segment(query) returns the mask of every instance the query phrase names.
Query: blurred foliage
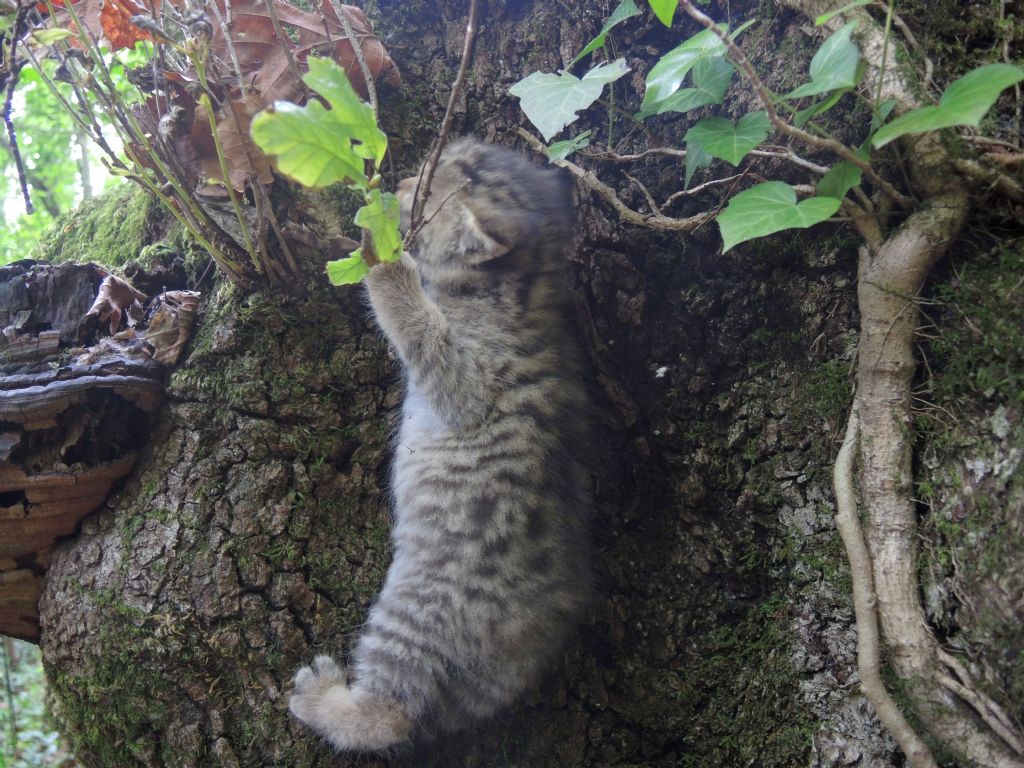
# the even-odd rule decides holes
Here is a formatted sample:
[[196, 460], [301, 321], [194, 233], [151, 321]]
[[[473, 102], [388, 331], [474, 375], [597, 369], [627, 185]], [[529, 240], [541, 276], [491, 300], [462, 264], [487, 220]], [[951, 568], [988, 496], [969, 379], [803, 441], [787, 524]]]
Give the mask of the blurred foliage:
[[4, 675], [3, 695], [0, 699], [0, 768], [30, 768], [49, 767], [72, 768], [76, 765], [74, 759], [65, 749], [45, 709], [44, 700], [46, 684], [38, 646], [3, 637], [0, 648], [5, 673], [9, 671], [10, 689], [6, 684], [7, 674]]
[[16, 172], [5, 134], [0, 146], [0, 195], [4, 201], [4, 215], [6, 226], [0, 228], [0, 264], [26, 257], [45, 228], [60, 214], [70, 209], [80, 186], [79, 167], [76, 158], [81, 149], [76, 145], [72, 120], [41, 81], [37, 72], [29, 66], [22, 70], [13, 105], [12, 116], [17, 132], [18, 142], [25, 165], [29, 189], [36, 212], [30, 215], [26, 214]]

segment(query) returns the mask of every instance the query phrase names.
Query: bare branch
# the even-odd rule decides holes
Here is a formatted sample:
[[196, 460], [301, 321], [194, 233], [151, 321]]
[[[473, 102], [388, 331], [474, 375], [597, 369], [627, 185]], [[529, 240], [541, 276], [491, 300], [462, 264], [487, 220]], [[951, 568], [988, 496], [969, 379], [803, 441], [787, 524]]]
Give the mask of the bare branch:
[[977, 160], [954, 160], [954, 165], [957, 170], [974, 180], [981, 182], [990, 186], [1007, 198], [1018, 203], [1024, 203], [1024, 185], [1009, 175], [983, 165]]
[[655, 215], [660, 216], [662, 215], [660, 210], [649, 190], [637, 179], [628, 173], [624, 173], [627, 179], [636, 186], [644, 197], [647, 203]]
[[685, 189], [674, 193], [668, 197], [662, 205], [662, 207], [666, 207], [677, 199], [687, 196], [693, 196], [703, 191], [707, 188], [739, 179], [746, 175], [744, 172], [723, 178], [710, 180], [690, 189]]
[[469, 12], [460, 66], [450, 94], [445, 114], [443, 118], [438, 137], [425, 163], [423, 172], [419, 175], [414, 195], [410, 227], [403, 244], [407, 251], [411, 247], [422, 224], [425, 207], [430, 195], [432, 181], [453, 120], [455, 105], [464, 84], [473, 53], [478, 26], [478, 0], [470, 0]]
[[364, 79], [370, 104], [376, 117], [379, 111], [378, 100], [374, 78], [362, 50], [362, 42], [356, 37], [350, 21], [337, 0], [329, 0], [344, 30]]
[[16, 131], [11, 116], [12, 103], [15, 89], [22, 68], [17, 59], [17, 48], [19, 31], [24, 23], [29, 10], [29, 6], [19, 8], [10, 39], [10, 47], [6, 57], [8, 66], [6, 74], [7, 80], [3, 104], [0, 114], [7, 130], [7, 139], [10, 153], [14, 161], [27, 214], [33, 214], [34, 208], [28, 188], [25, 168], [18, 143]]
[[[567, 160], [556, 158], [550, 158], [552, 163], [569, 171], [583, 182], [585, 186], [614, 208], [621, 218], [628, 223], [653, 229], [676, 231], [692, 231], [711, 220], [718, 214], [712, 212], [705, 212], [683, 219], [668, 217], [661, 215], [644, 215], [626, 206], [618, 197], [613, 189], [601, 182], [593, 172], [584, 169]], [[521, 127], [516, 131], [534, 150], [547, 156], [546, 147], [535, 137]]]

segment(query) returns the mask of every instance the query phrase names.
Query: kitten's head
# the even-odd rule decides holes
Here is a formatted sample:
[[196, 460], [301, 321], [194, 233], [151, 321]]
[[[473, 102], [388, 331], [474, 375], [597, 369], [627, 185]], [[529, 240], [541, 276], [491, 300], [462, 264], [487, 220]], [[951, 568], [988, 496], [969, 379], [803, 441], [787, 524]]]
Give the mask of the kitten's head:
[[[505, 256], [524, 255], [526, 261], [551, 256], [563, 251], [571, 235], [573, 219], [570, 177], [563, 172], [534, 166], [522, 155], [505, 147], [485, 144], [467, 136], [454, 142], [444, 149], [433, 180], [424, 218], [426, 222], [418, 234], [414, 257], [423, 265], [442, 268], [479, 265]], [[398, 190], [404, 232], [408, 228], [418, 176], [400, 182]]]

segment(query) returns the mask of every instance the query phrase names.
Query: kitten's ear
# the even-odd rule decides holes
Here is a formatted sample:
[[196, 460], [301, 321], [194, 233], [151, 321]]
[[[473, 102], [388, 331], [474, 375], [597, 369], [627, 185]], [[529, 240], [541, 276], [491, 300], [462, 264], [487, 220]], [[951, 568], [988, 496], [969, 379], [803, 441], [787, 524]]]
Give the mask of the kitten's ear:
[[513, 206], [502, 204], [488, 197], [462, 191], [459, 196], [468, 226], [484, 245], [471, 254], [467, 254], [467, 263], [480, 264], [505, 255], [515, 246], [524, 244], [531, 239], [529, 217], [526, 212]]
[[467, 221], [474, 234], [479, 238], [484, 246], [465, 256], [468, 264], [481, 264], [504, 255], [508, 252], [516, 240], [515, 233], [511, 227], [503, 226], [497, 215], [482, 215], [471, 205], [464, 203]]

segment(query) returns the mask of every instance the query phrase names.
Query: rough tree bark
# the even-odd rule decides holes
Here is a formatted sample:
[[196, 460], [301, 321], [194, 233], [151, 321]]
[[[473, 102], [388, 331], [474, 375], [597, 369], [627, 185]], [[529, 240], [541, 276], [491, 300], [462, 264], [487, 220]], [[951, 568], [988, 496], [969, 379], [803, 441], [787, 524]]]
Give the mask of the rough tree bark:
[[[83, 764], [90, 766], [548, 766], [896, 766], [902, 759], [858, 692], [848, 570], [832, 520], [831, 465], [841, 440], [858, 327], [855, 238], [836, 228], [755, 243], [719, 257], [717, 236], [708, 226], [688, 235], [643, 231], [618, 223], [603, 205], [583, 193], [572, 273], [580, 336], [592, 365], [599, 462], [595, 469], [601, 590], [591, 618], [545, 685], [519, 708], [476, 731], [424, 744], [380, 762], [335, 757], [286, 716], [290, 674], [315, 652], [343, 654], [381, 582], [388, 561], [386, 487], [389, 436], [399, 395], [394, 364], [366, 315], [360, 288], [330, 289], [313, 269], [306, 298], [220, 289], [211, 297], [197, 339], [168, 384], [168, 403], [133, 476], [53, 557], [41, 606], [44, 653], [56, 705]], [[455, 129], [514, 144], [522, 118], [506, 87], [530, 70], [563, 68], [615, 4], [486, 3], [476, 61]], [[403, 72], [404, 91], [382, 95], [396, 178], [410, 171], [425, 153], [446, 102], [465, 24], [463, 4], [385, 1], [371, 8], [375, 24]], [[994, 688], [1024, 692], [1018, 658], [1023, 585], [1008, 576], [1020, 544], [996, 551], [990, 571], [930, 570], [939, 596], [929, 615], [953, 644], [969, 648]], [[982, 423], [1001, 407], [1000, 437], [969, 484], [935, 480], [936, 521], [972, 488], [971, 505], [990, 497], [983, 539], [1021, 535], [1020, 412], [1003, 388], [986, 401], [981, 395], [969, 418]], [[732, 14], [762, 18], [743, 43], [778, 88], [811, 57], [802, 19], [756, 3], [732, 4]], [[637, 86], [654, 56], [680, 38], [652, 23], [620, 42]], [[933, 467], [976, 467], [981, 445], [935, 439]], [[655, 160], [632, 171], [662, 199], [679, 186], [682, 169]], [[963, 557], [973, 544], [936, 525], [933, 546]], [[337, 202], [321, 196], [304, 202], [294, 216], [315, 225], [317, 207]], [[687, 126], [665, 119], [660, 135], [679, 141]], [[1002, 602], [990, 608], [989, 578], [997, 579]], [[623, 177], [612, 176], [625, 200], [635, 193]], [[1004, 248], [1022, 258], [1019, 239]]]

